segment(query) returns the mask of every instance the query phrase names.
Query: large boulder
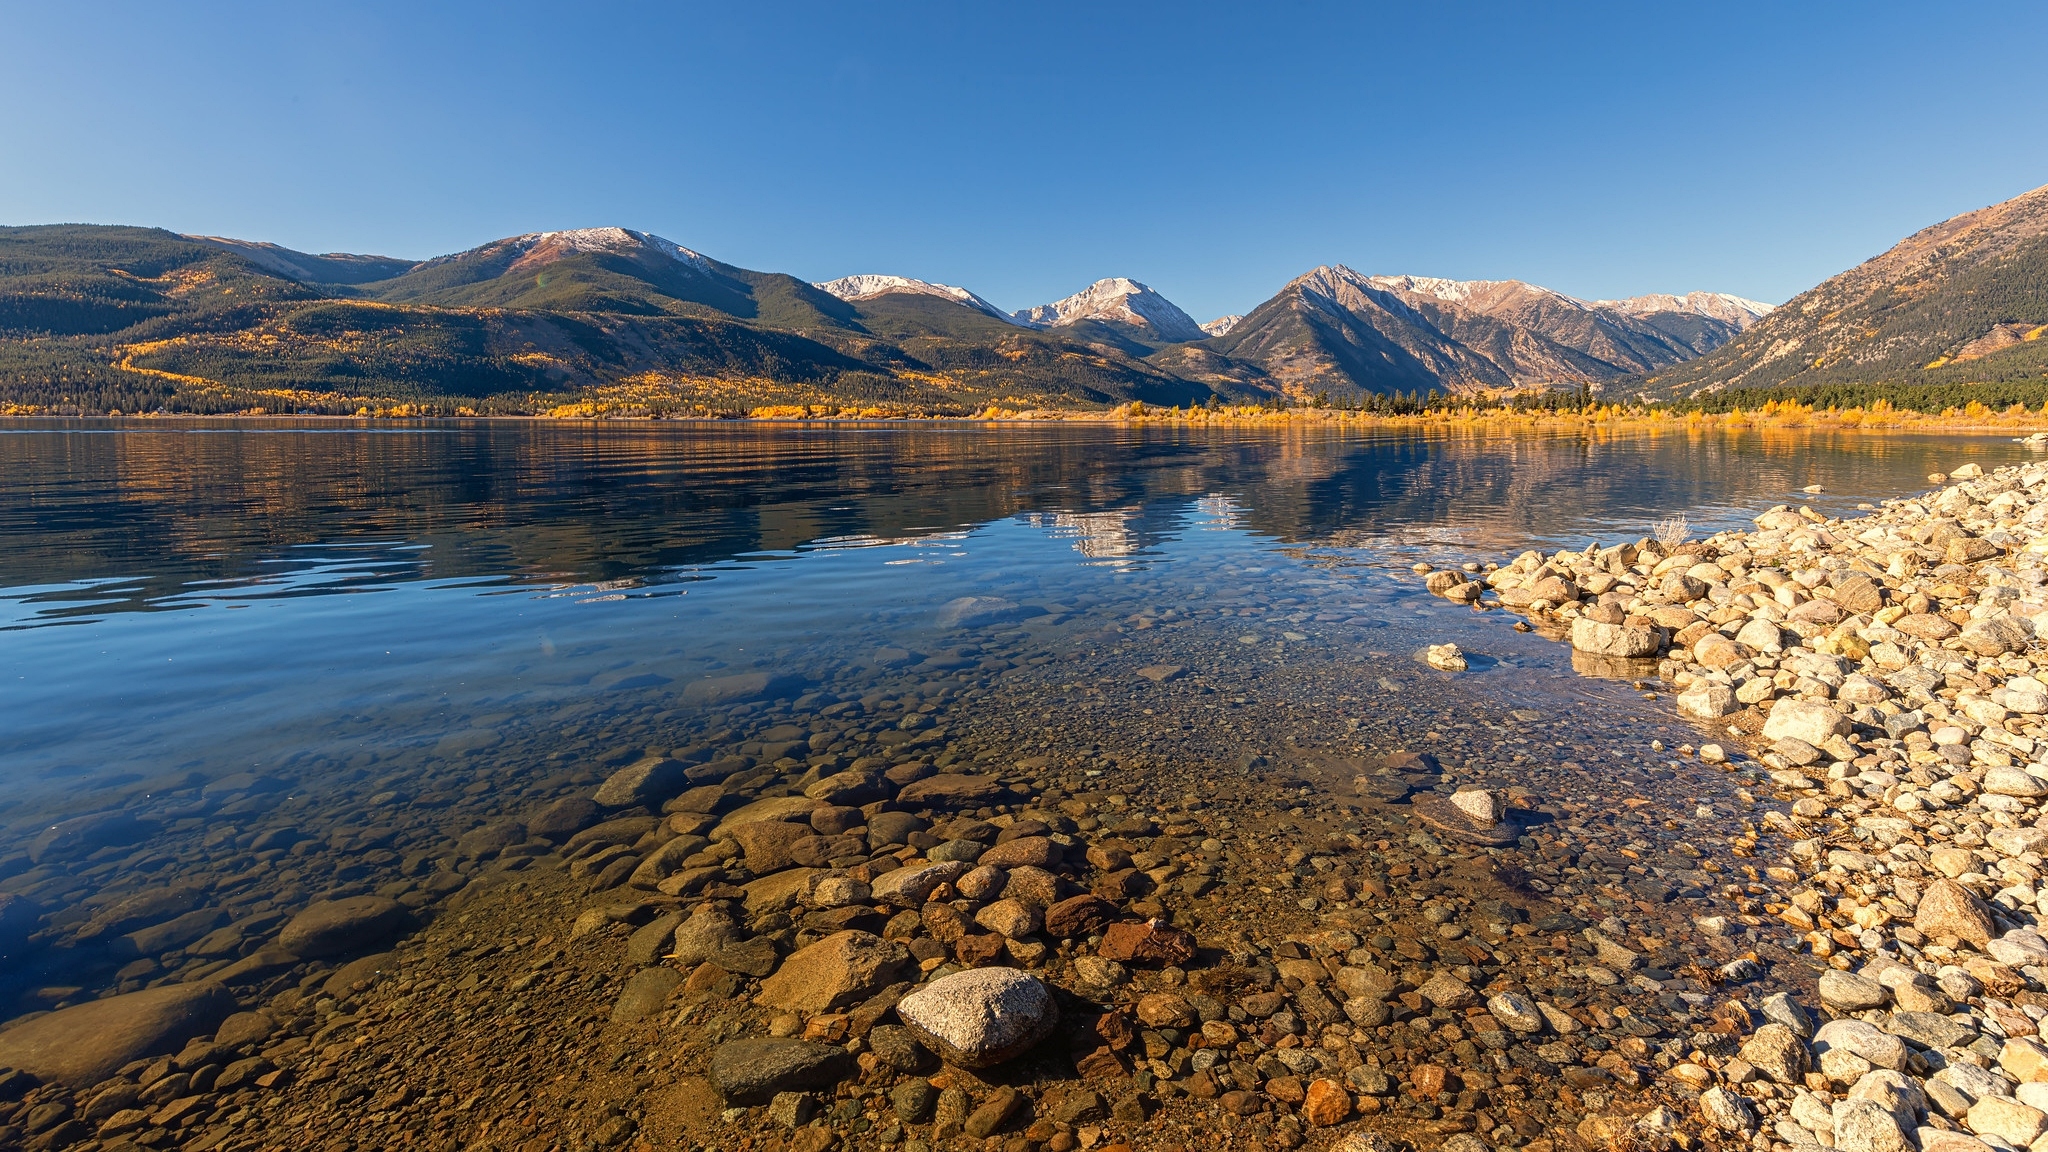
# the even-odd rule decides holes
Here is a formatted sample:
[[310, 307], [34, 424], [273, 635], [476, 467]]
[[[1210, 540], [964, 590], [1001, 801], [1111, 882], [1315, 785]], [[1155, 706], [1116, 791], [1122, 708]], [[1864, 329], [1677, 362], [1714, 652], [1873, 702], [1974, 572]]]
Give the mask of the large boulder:
[[883, 874], [871, 883], [872, 898], [879, 903], [914, 909], [922, 906], [931, 892], [943, 883], [949, 883], [965, 875], [971, 868], [966, 862], [948, 861], [921, 866], [900, 868]]
[[754, 801], [735, 809], [723, 816], [709, 835], [714, 842], [734, 836], [734, 830], [746, 824], [764, 821], [788, 821], [799, 820], [808, 823], [809, 813], [821, 806], [820, 802], [801, 796], [777, 796]]
[[0, 1033], [0, 1067], [13, 1067], [43, 1079], [58, 1081], [82, 1090], [109, 1078], [131, 1061], [179, 1051], [193, 1037], [211, 1035], [238, 1008], [232, 995], [219, 983], [205, 982], [159, 987], [84, 1003], [37, 1017]]
[[279, 936], [278, 944], [296, 956], [310, 959], [354, 951], [385, 941], [408, 924], [410, 917], [405, 906], [392, 899], [368, 895], [315, 903], [288, 922]]
[[1716, 719], [1741, 710], [1742, 706], [1738, 701], [1734, 689], [1728, 685], [1702, 679], [1691, 685], [1676, 698], [1676, 705], [1682, 713], [1702, 719]]
[[940, 626], [951, 628], [976, 628], [1001, 623], [1009, 623], [1044, 615], [1047, 611], [1042, 607], [1023, 605], [999, 597], [979, 596], [966, 596], [950, 601], [940, 609], [937, 619]]
[[1573, 621], [1570, 639], [1574, 650], [1604, 656], [1622, 658], [1646, 658], [1655, 656], [1661, 646], [1661, 637], [1656, 629], [1629, 625], [1603, 623], [1581, 615]]
[[858, 1072], [853, 1056], [841, 1047], [795, 1039], [762, 1037], [736, 1040], [720, 1045], [713, 1053], [710, 1068], [712, 1081], [729, 1105], [765, 1105], [781, 1092], [827, 1089]]
[[1948, 937], [1964, 940], [1981, 947], [1990, 941], [1997, 930], [1990, 913], [1981, 900], [1966, 888], [1952, 880], [1944, 878], [1933, 881], [1924, 891], [1915, 913], [1914, 928], [1924, 936], [1933, 939]]
[[767, 875], [790, 867], [797, 862], [790, 851], [798, 842], [815, 836], [809, 825], [784, 821], [764, 820], [741, 825], [731, 830], [731, 838], [744, 850], [746, 866], [757, 875]]
[[648, 756], [616, 771], [600, 786], [592, 797], [595, 803], [608, 808], [624, 808], [638, 806], [656, 807], [681, 792], [688, 783], [686, 764], [665, 756]]
[[1774, 704], [1761, 732], [1766, 741], [1775, 741], [1790, 737], [1818, 747], [1825, 744], [1830, 737], [1849, 732], [1853, 726], [1849, 718], [1824, 703], [1784, 698]]
[[791, 868], [756, 879], [742, 886], [744, 907], [751, 917], [777, 912], [789, 912], [797, 906], [807, 891], [813, 876], [823, 870], [812, 868]]
[[103, 812], [73, 818], [52, 824], [28, 843], [27, 854], [34, 864], [80, 856], [103, 847], [120, 846], [136, 843], [155, 830], [157, 826], [125, 812]]
[[793, 695], [802, 683], [800, 678], [763, 672], [752, 672], [699, 679], [686, 685], [682, 693], [682, 702], [695, 706], [715, 706], [781, 695]]
[[790, 955], [773, 975], [763, 980], [757, 1001], [767, 1006], [816, 1013], [833, 1011], [861, 1000], [915, 971], [916, 965], [902, 943], [851, 929], [837, 932]]
[[659, 1012], [673, 993], [684, 981], [683, 973], [663, 965], [644, 969], [629, 978], [614, 1006], [611, 1018], [613, 1023], [634, 1023]]
[[2033, 626], [2030, 620], [2008, 615], [1995, 615], [1973, 620], [1962, 628], [1959, 639], [1964, 646], [1980, 656], [1996, 656], [2025, 648], [2033, 636]]
[[1023, 1053], [1050, 1034], [1060, 1017], [1049, 988], [1038, 979], [1011, 967], [987, 967], [953, 973], [913, 991], [897, 1003], [896, 1012], [919, 1041], [953, 1065], [975, 1069], [991, 1067]]
[[531, 819], [526, 827], [530, 835], [558, 843], [599, 822], [604, 809], [589, 797], [572, 796], [559, 799]]
[[909, 784], [898, 793], [897, 802], [906, 807], [978, 807], [1009, 795], [1007, 787], [997, 777], [954, 773], [936, 775]]
[[676, 927], [673, 937], [671, 959], [684, 966], [692, 966], [712, 958], [725, 949], [742, 941], [745, 937], [736, 921], [715, 903], [700, 904], [692, 915]]

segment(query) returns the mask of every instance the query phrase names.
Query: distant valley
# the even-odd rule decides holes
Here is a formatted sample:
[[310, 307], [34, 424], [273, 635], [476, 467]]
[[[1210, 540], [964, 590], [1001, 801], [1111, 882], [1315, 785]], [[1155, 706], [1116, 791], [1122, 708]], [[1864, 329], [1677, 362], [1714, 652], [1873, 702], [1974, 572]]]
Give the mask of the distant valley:
[[1198, 321], [1149, 285], [1108, 277], [1058, 301], [1008, 312], [970, 289], [877, 272], [819, 282], [738, 267], [645, 232], [613, 227], [531, 233], [419, 262], [377, 256], [303, 253], [266, 243], [121, 226], [59, 225], [0, 229], [0, 411], [58, 413], [243, 411], [411, 414], [737, 414], [768, 406], [941, 415], [1002, 407], [1314, 403], [1348, 405], [1396, 394], [1501, 394], [1583, 386], [1611, 399], [1670, 399], [1738, 389], [1900, 376], [1948, 381], [2042, 375], [2048, 355], [2048, 188], [1935, 226], [1779, 308], [1716, 291], [1587, 302], [1523, 281], [1459, 281], [1322, 266], [1299, 275], [1248, 314]]

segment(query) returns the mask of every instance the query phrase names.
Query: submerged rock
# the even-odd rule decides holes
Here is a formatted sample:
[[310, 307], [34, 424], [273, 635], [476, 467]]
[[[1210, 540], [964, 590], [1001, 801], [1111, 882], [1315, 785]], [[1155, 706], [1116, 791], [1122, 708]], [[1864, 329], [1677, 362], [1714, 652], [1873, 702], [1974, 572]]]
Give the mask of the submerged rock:
[[377, 896], [358, 896], [313, 904], [293, 918], [279, 934], [278, 944], [298, 957], [317, 958], [362, 949], [390, 938], [410, 922], [409, 911], [395, 900]]
[[210, 1035], [238, 1008], [233, 996], [220, 984], [207, 982], [164, 986], [80, 1004], [43, 1015], [0, 1032], [0, 1067], [13, 1068], [81, 1090], [106, 1080], [131, 1061], [177, 1051], [192, 1037]]

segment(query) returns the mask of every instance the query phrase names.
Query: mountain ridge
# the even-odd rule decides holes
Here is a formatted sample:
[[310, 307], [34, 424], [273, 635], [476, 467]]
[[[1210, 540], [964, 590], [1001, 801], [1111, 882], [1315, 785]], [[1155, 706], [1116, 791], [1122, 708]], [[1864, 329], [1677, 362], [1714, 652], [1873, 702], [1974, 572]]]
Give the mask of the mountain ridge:
[[1629, 394], [1654, 399], [1689, 397], [1736, 389], [1779, 389], [1838, 384], [1943, 384], [2020, 379], [2048, 374], [2048, 343], [2025, 335], [2048, 323], [2048, 185], [1918, 230], [1878, 254], [1798, 295], [1746, 330], [1742, 337], [1689, 363], [1622, 383]]
[[[311, 410], [533, 411], [594, 402], [618, 411], [718, 411], [796, 401], [963, 411], [992, 403], [1084, 407], [1137, 400], [1161, 405], [1435, 391], [1510, 390], [1593, 379], [1698, 353], [1737, 297], [1703, 293], [1592, 305], [1524, 282], [1363, 275], [1339, 264], [1312, 269], [1252, 312], [1200, 324], [1148, 284], [1110, 276], [1054, 303], [1008, 313], [966, 288], [892, 275], [864, 274], [819, 282], [739, 267], [652, 233], [616, 226], [521, 233], [424, 260], [297, 252], [265, 242], [86, 224], [0, 230], [0, 403], [49, 409], [237, 410], [278, 404]], [[1628, 317], [1631, 310], [1653, 317], [1685, 317], [1698, 331], [1675, 337]]]

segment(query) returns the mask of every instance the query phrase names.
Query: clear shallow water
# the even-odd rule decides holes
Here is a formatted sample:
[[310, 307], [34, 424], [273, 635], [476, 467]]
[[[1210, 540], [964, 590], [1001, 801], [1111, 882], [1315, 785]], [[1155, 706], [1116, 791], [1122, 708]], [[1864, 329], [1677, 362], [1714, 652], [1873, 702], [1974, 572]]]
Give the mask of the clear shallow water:
[[[5, 808], [94, 807], [77, 789], [130, 783], [172, 770], [220, 774], [363, 747], [427, 753], [460, 732], [544, 723], [551, 709], [669, 703], [690, 679], [764, 667], [815, 675], [834, 662], [861, 662], [878, 646], [943, 640], [933, 612], [958, 596], [995, 595], [1039, 607], [1124, 588], [1161, 607], [1229, 596], [1236, 584], [1284, 585], [1316, 570], [1302, 548], [1367, 568], [1642, 536], [1669, 513], [1686, 511], [1696, 533], [1744, 520], [1776, 501], [1810, 502], [1827, 512], [1924, 488], [1925, 474], [1975, 458], [1990, 464], [2027, 451], [2003, 439], [1924, 437], [1376, 437], [1051, 427], [1041, 429], [479, 425], [396, 429], [61, 425], [17, 422], [0, 434], [0, 717]], [[1109, 607], [1072, 606], [1069, 620], [1120, 619], [1130, 597], [1111, 594]]]
[[[1587, 705], [1646, 724], [1667, 719], [1619, 687], [1574, 676], [1567, 650], [1424, 595], [1407, 567], [1639, 536], [1676, 511], [1706, 532], [1790, 500], [1832, 511], [1924, 489], [1926, 473], [1976, 459], [1991, 467], [2029, 450], [1992, 438], [1354, 436], [1104, 428], [447, 425], [397, 429], [12, 423], [0, 431], [0, 892], [26, 893], [45, 912], [49, 962], [0, 994], [59, 978], [88, 985], [190, 978], [256, 946], [280, 916], [310, 900], [374, 890], [396, 895], [435, 868], [469, 868], [447, 847], [466, 831], [589, 785], [644, 748], [751, 757], [976, 756], [1131, 774], [1320, 748], [1350, 755], [1429, 744], [1537, 783], [1546, 765], [1587, 752], [1540, 730], [1467, 747], [1453, 729], [1508, 732], [1514, 708], [1553, 718]], [[79, 926], [126, 893], [190, 878], [213, 888], [223, 924], [249, 927], [244, 943], [117, 968]], [[114, 809], [142, 818], [147, 835], [69, 853], [37, 846], [53, 820]], [[1450, 639], [1474, 655], [1471, 674], [1442, 677], [1409, 658], [1421, 645]], [[724, 700], [691, 685], [758, 671], [777, 678], [765, 694]], [[945, 606], [965, 596], [1008, 600], [1018, 611], [961, 626]], [[1136, 670], [1168, 663], [1186, 676], [1157, 686]], [[14, 1002], [23, 1011], [74, 994], [61, 988]]]

